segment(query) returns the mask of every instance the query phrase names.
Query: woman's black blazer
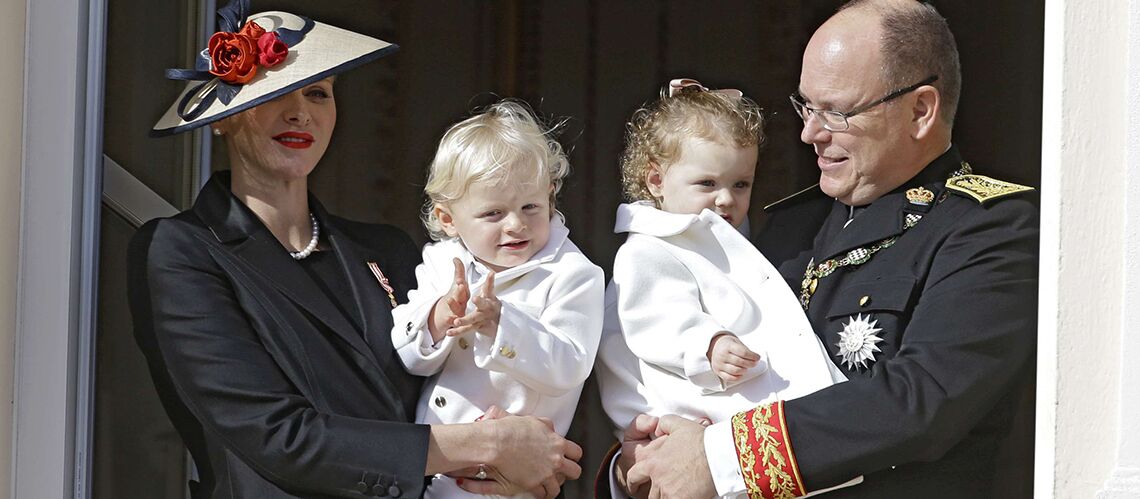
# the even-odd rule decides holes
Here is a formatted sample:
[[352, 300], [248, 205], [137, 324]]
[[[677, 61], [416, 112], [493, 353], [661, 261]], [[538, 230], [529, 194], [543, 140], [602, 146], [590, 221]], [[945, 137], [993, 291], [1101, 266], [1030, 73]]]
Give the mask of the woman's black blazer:
[[397, 300], [404, 301], [421, 255], [409, 237], [395, 227], [352, 222], [327, 214], [312, 197], [309, 202], [345, 273], [354, 303], [335, 305], [252, 212], [230, 193], [228, 173], [217, 174], [207, 183], [191, 210], [147, 223], [133, 238], [129, 252], [129, 295], [136, 336], [166, 410], [190, 450], [201, 478], [190, 486], [195, 498], [419, 497], [422, 493], [429, 427], [412, 424], [422, 379], [404, 373], [389, 339], [392, 323], [390, 297], [368, 265], [374, 261], [391, 283]]

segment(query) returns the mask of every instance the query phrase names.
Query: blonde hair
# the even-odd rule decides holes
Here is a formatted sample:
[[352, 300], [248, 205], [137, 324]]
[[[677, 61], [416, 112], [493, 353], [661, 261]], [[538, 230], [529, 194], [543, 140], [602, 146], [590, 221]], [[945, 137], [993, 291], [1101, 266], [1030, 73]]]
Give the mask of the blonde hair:
[[554, 137], [563, 122], [547, 127], [523, 102], [512, 100], [501, 100], [449, 128], [442, 138], [429, 169], [425, 192], [428, 198], [422, 210], [421, 218], [432, 239], [438, 241], [448, 238], [435, 214], [435, 204], [447, 204], [462, 197], [474, 182], [502, 180], [508, 172], [532, 173], [536, 183], [548, 183], [552, 186], [551, 197], [551, 213], [553, 217], [555, 199], [569, 170], [569, 162], [561, 146]]
[[646, 185], [646, 178], [651, 166], [656, 164], [662, 173], [680, 157], [682, 139], [694, 138], [737, 147], [759, 146], [763, 141], [763, 117], [759, 106], [750, 99], [712, 91], [686, 91], [669, 97], [669, 87], [665, 86], [657, 100], [637, 110], [627, 124], [626, 145], [621, 161], [623, 193], [628, 201], [647, 200], [657, 202]]

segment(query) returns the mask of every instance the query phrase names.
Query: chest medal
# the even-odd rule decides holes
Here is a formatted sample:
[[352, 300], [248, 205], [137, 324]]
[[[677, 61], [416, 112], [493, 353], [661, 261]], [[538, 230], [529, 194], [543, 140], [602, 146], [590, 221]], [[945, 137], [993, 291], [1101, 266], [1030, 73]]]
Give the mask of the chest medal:
[[877, 327], [877, 320], [872, 320], [872, 316], [859, 314], [855, 316], [850, 316], [842, 331], [838, 332], [840, 340], [836, 345], [839, 351], [836, 356], [841, 357], [844, 367], [850, 370], [857, 366], [861, 369], [868, 369], [868, 363], [874, 363], [874, 353], [882, 351], [875, 345], [884, 340], [876, 335], [883, 330]]

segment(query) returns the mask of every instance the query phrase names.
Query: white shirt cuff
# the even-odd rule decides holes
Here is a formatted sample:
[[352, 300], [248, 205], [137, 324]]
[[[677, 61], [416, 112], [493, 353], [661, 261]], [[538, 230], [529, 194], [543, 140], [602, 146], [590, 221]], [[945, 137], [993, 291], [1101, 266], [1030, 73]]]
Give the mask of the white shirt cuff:
[[709, 426], [704, 433], [704, 448], [710, 472], [718, 497], [739, 497], [746, 493], [746, 486], [739, 466], [739, 462], [732, 434], [732, 426], [731, 419]]
[[618, 460], [622, 454], [620, 450], [618, 450], [610, 462], [608, 468], [608, 480], [610, 491], [610, 497], [613, 499], [626, 498], [628, 496], [618, 483], [614, 476], [616, 476], [615, 472]]

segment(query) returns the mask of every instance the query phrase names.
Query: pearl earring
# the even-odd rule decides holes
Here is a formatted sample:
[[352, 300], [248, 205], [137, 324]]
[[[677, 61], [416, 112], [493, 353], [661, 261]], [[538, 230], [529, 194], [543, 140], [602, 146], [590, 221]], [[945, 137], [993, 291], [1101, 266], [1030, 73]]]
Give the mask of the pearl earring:
[[216, 136], [222, 136], [223, 134], [222, 130], [221, 130], [217, 128], [213, 128], [212, 131], [213, 135]]

